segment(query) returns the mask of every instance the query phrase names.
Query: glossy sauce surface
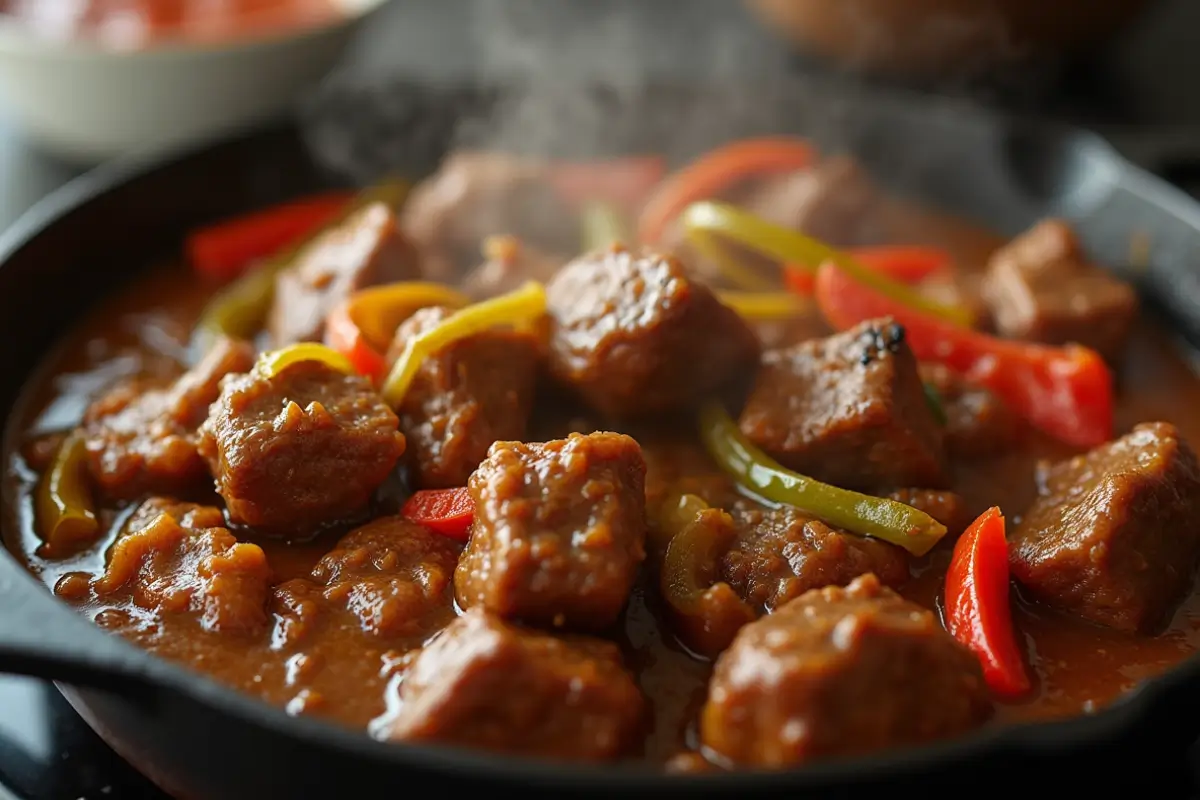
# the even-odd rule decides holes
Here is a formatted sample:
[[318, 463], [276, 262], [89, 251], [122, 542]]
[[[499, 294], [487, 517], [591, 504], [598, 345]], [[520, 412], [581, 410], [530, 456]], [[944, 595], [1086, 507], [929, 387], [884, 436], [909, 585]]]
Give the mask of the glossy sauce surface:
[[[49, 557], [33, 529], [30, 495], [36, 476], [23, 455], [38, 437], [74, 426], [90, 398], [121, 375], [167, 370], [179, 357], [206, 292], [182, 266], [157, 270], [100, 308], [73, 333], [28, 391], [23, 413], [15, 418], [7, 440], [4, 531], [8, 545], [48, 587], [58, 586], [60, 596], [71, 595], [72, 573], [102, 573], [106, 553], [124, 516], [107, 512], [111, 532], [90, 548], [65, 558]], [[274, 649], [271, 635], [250, 643], [203, 632], [191, 616], [148, 617], [132, 605], [114, 607], [83, 603], [79, 610], [161, 656], [180, 661], [276, 705], [362, 728], [385, 712], [387, 687], [405, 661], [403, 651], [382, 647], [350, 627], [326, 627], [299, 652]], [[1071, 715], [1100, 707], [1140, 681], [1186, 658], [1200, 645], [1200, 601], [1193, 592], [1161, 636], [1136, 638], [1068, 619], [1019, 600], [1014, 619], [1035, 667], [1038, 685], [1031, 699], [999, 707], [997, 720]], [[679, 646], [659, 617], [655, 592], [647, 589], [649, 568], [644, 571], [616, 638], [653, 709], [653, 727], [646, 740], [644, 758], [660, 763], [688, 747], [711, 667]], [[1200, 397], [1200, 384], [1166, 332], [1143, 320], [1133, 335], [1120, 372], [1116, 427], [1118, 434], [1145, 420], [1173, 421], [1192, 442], [1200, 441], [1200, 422], [1192, 411]], [[1059, 459], [1071, 451], [1030, 433], [1021, 447], [1003, 457], [956, 466], [955, 487], [975, 514], [997, 504], [1013, 522], [1034, 495], [1033, 469], [1039, 458]], [[627, 430], [641, 443], [649, 466], [647, 494], [658, 497], [681, 479], [726, 486], [688, 429]], [[954, 252], [961, 266], [979, 265], [1000, 240], [970, 226], [898, 205], [888, 208], [891, 227], [904, 230], [912, 243], [940, 244]], [[341, 532], [333, 531], [305, 544], [289, 544], [239, 531], [238, 536], [263, 546], [277, 582], [306, 575]], [[945, 542], [918, 563], [904, 594], [930, 608], [937, 608], [952, 542]], [[544, 407], [535, 418], [531, 440], [566, 435], [580, 410]]]

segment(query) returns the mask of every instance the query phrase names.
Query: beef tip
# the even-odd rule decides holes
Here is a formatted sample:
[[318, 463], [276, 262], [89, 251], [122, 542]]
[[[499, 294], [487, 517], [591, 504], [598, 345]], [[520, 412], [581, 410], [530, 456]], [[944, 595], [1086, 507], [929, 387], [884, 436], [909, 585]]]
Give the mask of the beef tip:
[[811, 169], [798, 171], [764, 181], [739, 203], [753, 213], [779, 225], [798, 230], [818, 239], [840, 246], [867, 245], [887, 240], [880, 216], [881, 196], [868, 175], [854, 159], [843, 155], [824, 160]]
[[91, 405], [85, 413], [83, 423], [90, 475], [96, 485], [111, 498], [128, 499], [149, 493], [173, 493], [200, 483], [207, 475], [206, 465], [197, 450], [197, 429], [208, 414], [209, 406], [219, 395], [219, 382], [226, 374], [245, 371], [254, 364], [254, 351], [247, 342], [220, 338], [197, 365], [170, 383], [166, 384], [138, 379], [120, 384]]
[[434, 742], [556, 760], [599, 762], [622, 756], [635, 742], [643, 720], [644, 700], [632, 677], [623, 668], [617, 647], [610, 642], [583, 637], [566, 639], [518, 628], [483, 610], [475, 608], [452, 622], [416, 659], [399, 687], [401, 704], [386, 728], [388, 738], [399, 741]]
[[204, 631], [245, 636], [264, 631], [267, 622], [266, 605], [271, 573], [263, 550], [255, 544], [238, 542], [225, 527], [222, 512], [217, 508], [154, 498], [139, 506], [112, 548], [104, 574], [92, 583], [96, 595], [105, 599], [127, 597], [133, 604], [155, 616], [195, 615]]
[[522, 242], [513, 235], [491, 236], [484, 241], [483, 249], [486, 260], [470, 271], [462, 280], [462, 289], [472, 299], [481, 300], [516, 290], [529, 281], [547, 283], [567, 259], [549, 254]]
[[322, 233], [298, 254], [294, 262], [277, 275], [272, 307], [266, 324], [274, 346], [278, 347], [301, 341], [318, 341], [323, 337], [325, 317], [339, 303], [356, 291], [374, 285], [419, 278], [421, 273], [416, 250], [398, 229], [395, 214], [386, 204], [377, 202], [365, 206], [337, 225]]
[[207, 459], [232, 521], [278, 535], [300, 538], [316, 532], [326, 524], [351, 517], [365, 509], [371, 495], [392, 470], [405, 448], [404, 436], [397, 430], [399, 420], [365, 378], [341, 373], [319, 362], [302, 360], [269, 377], [257, 369], [224, 380], [220, 397], [200, 431], [200, 453]]
[[1087, 261], [1073, 230], [1063, 220], [1051, 219], [1043, 221], [996, 252], [989, 262], [983, 287], [985, 298], [991, 307], [997, 330], [1006, 337], [1056, 344], [1076, 343], [1093, 349], [1111, 360], [1120, 354], [1137, 313], [1138, 301], [1133, 288]]
[[756, 336], [736, 313], [720, 303], [709, 289], [689, 279], [677, 259], [646, 252], [636, 254], [617, 244], [611, 248], [584, 255], [562, 268], [546, 289], [551, 322], [549, 366], [555, 377], [603, 414], [622, 417], [671, 411], [704, 398], [755, 363], [760, 348]]
[[927, 298], [944, 305], [965, 308], [971, 315], [976, 329], [987, 331], [992, 329], [991, 311], [983, 296], [982, 277], [975, 271], [951, 271], [944, 274], [936, 274], [921, 281], [915, 285], [916, 290]]
[[[415, 483], [422, 488], [443, 488], [463, 486], [496, 440], [524, 440], [534, 397], [538, 360], [538, 342], [531, 334], [492, 329], [453, 343], [425, 359], [399, 407], [400, 428], [408, 440], [408, 462], [413, 466]], [[393, 361], [402, 352], [406, 342], [443, 322], [453, 311], [442, 306], [419, 310], [398, 328], [389, 358]]]
[[280, 618], [276, 639], [294, 645], [315, 625], [332, 614], [332, 624], [361, 631], [371, 637], [409, 640], [419, 644], [432, 631], [437, 630], [453, 618], [452, 580], [461, 547], [452, 540], [394, 515], [377, 519], [343, 536], [334, 548], [317, 562], [310, 579], [291, 580], [277, 587], [272, 602]]
[[1165, 624], [1190, 587], [1200, 548], [1200, 532], [1194, 524], [1200, 512], [1200, 467], [1193, 452], [1173, 425], [1161, 422], [1138, 425], [1127, 435], [1067, 461], [1041, 467], [1041, 493], [1009, 536], [1012, 572], [1030, 598], [1109, 627], [1128, 632], [1153, 633]]
[[934, 388], [940, 397], [945, 415], [944, 438], [946, 449], [951, 455], [963, 458], [973, 458], [993, 456], [1012, 449], [1019, 440], [1021, 433], [1021, 423], [1003, 400], [987, 389], [970, 383], [942, 365], [923, 362], [918, 368], [922, 380]]
[[888, 493], [887, 497], [922, 511], [946, 527], [949, 536], [958, 537], [974, 519], [965, 499], [954, 492], [913, 488], [901, 488]]
[[583, 629], [603, 629], [614, 623], [626, 604], [645, 551], [645, 465], [638, 442], [623, 434], [594, 433], [541, 443], [497, 442], [467, 483], [476, 508], [473, 532], [455, 575], [456, 596], [462, 608], [481, 606], [502, 616], [536, 624]]
[[782, 464], [823, 481], [850, 488], [870, 489], [881, 486], [944, 486], [947, 479], [941, 429], [927, 401], [914, 358], [904, 338], [904, 328], [888, 318], [866, 322], [835, 336], [764, 353], [756, 381], [738, 422], [743, 434]]
[[402, 218], [402, 228], [412, 237], [427, 260], [427, 273], [434, 279], [452, 283], [478, 262], [483, 241], [499, 232], [511, 233], [537, 248], [553, 252], [574, 252], [577, 248], [578, 221], [548, 180], [548, 166], [544, 163], [499, 153], [459, 152], [446, 159], [438, 171], [416, 187], [406, 203]]
[[743, 506], [733, 514], [739, 532], [732, 546], [722, 559], [721, 576], [752, 606], [770, 612], [811, 590], [831, 585], [843, 586], [864, 573], [875, 573], [886, 585], [899, 587], [909, 578], [908, 554], [895, 545], [835, 529], [790, 507], [775, 509], [748, 508]]
[[784, 767], [821, 758], [860, 754], [891, 747], [909, 746], [960, 734], [984, 722], [991, 712], [991, 703], [977, 658], [945, 632], [932, 612], [909, 602], [883, 586], [875, 575], [864, 575], [846, 586], [813, 590], [741, 629], [733, 644], [716, 662], [700, 724], [703, 743], [728, 761], [745, 766]]

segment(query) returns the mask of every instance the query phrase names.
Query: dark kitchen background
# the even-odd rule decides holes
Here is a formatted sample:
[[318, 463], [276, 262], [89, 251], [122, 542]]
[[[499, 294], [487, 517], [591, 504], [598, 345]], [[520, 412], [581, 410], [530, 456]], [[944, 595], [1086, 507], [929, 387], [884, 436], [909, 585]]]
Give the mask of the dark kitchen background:
[[[483, 0], [395, 0], [372, 20], [332, 80], [333, 85], [370, 86], [395, 76], [422, 81], [537, 79], [565, 85], [598, 77], [619, 87], [657, 79], [754, 85], [785, 80], [851, 80], [797, 54], [761, 26], [740, 3], [732, 0], [622, 0], [618, 2]], [[1097, 129], [1133, 158], [1194, 193], [1200, 192], [1200, 45], [1200, 1], [1166, 0], [1104, 53], [1065, 68], [1043, 64], [996, 79], [982, 79], [966, 70], [945, 74], [926, 88], [1023, 113], [1054, 117]], [[83, 724], [52, 686], [23, 679], [0, 678], [0, 797], [44, 800], [161, 797], [142, 779], [126, 766]], [[41, 154], [6, 121], [0, 105], [0, 230], [38, 200], [81, 170]], [[1169, 786], [1148, 777], [1147, 787], [1157, 796], [1200, 796], [1200, 761], [1180, 756], [1180, 772]]]

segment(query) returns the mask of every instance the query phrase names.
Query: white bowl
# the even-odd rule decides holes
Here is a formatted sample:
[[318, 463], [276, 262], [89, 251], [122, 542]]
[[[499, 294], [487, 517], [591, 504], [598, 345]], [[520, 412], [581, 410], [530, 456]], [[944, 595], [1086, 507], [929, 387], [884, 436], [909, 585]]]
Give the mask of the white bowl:
[[119, 50], [84, 41], [55, 41], [35, 36], [11, 18], [0, 17], [0, 114], [8, 117], [42, 147], [68, 160], [87, 164], [122, 155], [181, 146], [266, 119], [278, 113], [331, 70], [360, 24], [388, 0], [337, 0], [344, 13], [333, 23], [320, 27], [222, 44], [166, 44], [138, 50]]

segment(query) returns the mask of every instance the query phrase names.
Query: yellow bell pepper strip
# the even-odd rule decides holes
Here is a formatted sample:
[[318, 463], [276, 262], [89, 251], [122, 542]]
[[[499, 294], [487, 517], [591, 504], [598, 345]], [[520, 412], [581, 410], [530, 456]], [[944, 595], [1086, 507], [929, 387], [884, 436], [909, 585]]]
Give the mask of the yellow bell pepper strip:
[[708, 503], [698, 495], [680, 492], [673, 492], [663, 499], [659, 506], [655, 525], [651, 525], [648, 538], [653, 549], [660, 553], [664, 552], [671, 539], [695, 519], [696, 515], [709, 507]]
[[470, 301], [465, 295], [446, 285], [432, 282], [413, 281], [390, 284], [360, 290], [334, 308], [327, 317], [324, 338], [325, 344], [348, 358], [357, 372], [369, 378], [378, 385], [388, 369], [384, 355], [399, 325], [420, 308], [438, 305], [457, 309], [468, 305]]
[[491, 328], [508, 325], [519, 328], [533, 327], [544, 316], [546, 309], [546, 297], [544, 287], [538, 282], [530, 281], [515, 290], [463, 308], [433, 327], [407, 341], [405, 348], [390, 370], [383, 384], [383, 397], [394, 408], [398, 408], [419, 368], [424, 360], [453, 342], [469, 337]]
[[771, 320], [790, 319], [800, 315], [814, 307], [803, 298], [789, 292], [765, 292], [761, 293], [719, 290], [716, 295], [722, 303], [735, 311], [742, 317], [749, 320]]
[[237, 278], [213, 296], [200, 315], [193, 337], [193, 352], [200, 354], [207, 352], [213, 342], [222, 336], [249, 339], [260, 329], [272, 303], [277, 273], [293, 263], [300, 252], [325, 231], [342, 222], [358, 210], [374, 202], [383, 202], [394, 208], [399, 208], [408, 194], [409, 184], [401, 179], [389, 179], [374, 185], [361, 192], [345, 205], [344, 210], [326, 224]]
[[946, 527], [923, 512], [894, 500], [862, 494], [823, 483], [784, 468], [748, 441], [718, 401], [709, 401], [700, 408], [699, 419], [700, 435], [706, 448], [716, 463], [745, 489], [768, 501], [793, 506], [846, 531], [883, 540], [899, 546], [916, 556], [925, 555], [947, 532]]
[[711, 658], [723, 651], [731, 642], [739, 629], [756, 618], [754, 610], [725, 582], [716, 582], [719, 560], [732, 541], [735, 531], [732, 520], [724, 510], [704, 508], [698, 511], [694, 518], [672, 537], [666, 551], [660, 575], [660, 592], [670, 611], [674, 630], [683, 644], [700, 655]]
[[602, 249], [618, 243], [627, 244], [632, 240], [619, 212], [609, 204], [598, 202], [591, 202], [584, 206], [581, 217], [582, 237], [582, 248], [585, 252]]
[[907, 285], [861, 264], [850, 256], [796, 231], [774, 224], [727, 204], [714, 202], [699, 202], [691, 205], [684, 211], [682, 219], [689, 236], [698, 245], [711, 244], [714, 236], [720, 236], [761, 254], [793, 266], [800, 265], [814, 272], [822, 263], [831, 262], [859, 281], [894, 301], [960, 326], [970, 326], [974, 321], [968, 309], [936, 303]]
[[35, 510], [39, 535], [51, 549], [62, 552], [91, 541], [99, 534], [99, 522], [94, 508], [86, 470], [87, 453], [82, 435], [77, 430], [63, 440], [49, 468], [43, 475], [38, 485], [35, 498]]
[[[937, 275], [952, 273], [953, 259], [947, 251], [938, 248], [916, 245], [884, 245], [847, 249], [846, 253], [857, 262], [894, 280], [910, 285], [915, 284]], [[812, 270], [801, 267], [790, 267], [784, 270], [784, 281], [788, 289], [803, 296], [811, 296], [816, 276]]]
[[922, 361], [940, 363], [972, 383], [986, 387], [999, 396], [1017, 414], [1048, 435], [1078, 447], [1091, 448], [1111, 439], [1114, 421], [1114, 378], [1101, 355], [1079, 345], [1053, 346], [997, 338], [977, 331], [964, 329], [895, 302], [855, 280], [833, 264], [825, 264], [819, 268], [814, 295], [824, 317], [835, 329], [844, 330], [866, 320], [889, 316], [905, 327], [906, 339], [915, 356]]
[[324, 345], [311, 342], [302, 342], [264, 353], [260, 355], [255, 365], [255, 371], [267, 378], [272, 378], [296, 363], [311, 361], [320, 362], [333, 369], [348, 374], [355, 374], [354, 366], [346, 356]]
[[[716, 235], [704, 230], [697, 228], [687, 230], [688, 240], [697, 253], [717, 267], [722, 276], [731, 284], [749, 292], [768, 292], [776, 288], [777, 281], [744, 263], [726, 247]], [[784, 272], [785, 276], [797, 273], [799, 268], [786, 267]]]

